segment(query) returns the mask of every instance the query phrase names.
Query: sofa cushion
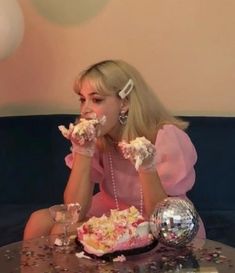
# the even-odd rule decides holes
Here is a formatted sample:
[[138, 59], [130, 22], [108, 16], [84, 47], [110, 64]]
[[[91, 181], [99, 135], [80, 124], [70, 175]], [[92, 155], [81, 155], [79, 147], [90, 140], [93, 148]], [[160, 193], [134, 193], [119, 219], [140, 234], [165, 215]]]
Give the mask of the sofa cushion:
[[1, 167], [0, 172], [1, 181], [0, 186], [0, 204], [10, 203], [15, 204], [34, 204], [47, 203], [51, 200], [53, 202], [62, 202], [63, 192], [69, 173], [69, 169], [64, 165], [64, 157], [69, 151], [70, 144], [61, 135], [58, 129], [58, 125], [63, 124], [67, 124], [74, 121], [74, 115], [49, 115], [47, 116], [3, 117], [0, 120], [0, 137], [1, 141], [0, 158]]
[[206, 228], [207, 238], [224, 243], [233, 247], [235, 247], [235, 211], [230, 210], [232, 211], [217, 210], [213, 211], [209, 210], [211, 211], [204, 211], [200, 212], [200, 216], [201, 216]]
[[198, 155], [198, 160], [195, 167], [196, 173], [196, 182], [193, 188], [189, 193], [189, 196], [196, 205], [199, 210], [202, 211], [231, 210], [235, 210], [235, 199], [234, 195], [235, 189], [235, 117], [186, 117], [186, 119], [190, 121], [190, 126], [187, 131], [196, 148]]
[[[75, 120], [75, 115], [48, 115], [5, 117], [0, 117], [0, 137], [1, 143], [0, 158], [0, 233], [5, 235], [0, 237], [0, 245], [22, 239], [24, 226], [29, 216], [34, 210], [63, 202], [63, 193], [70, 171], [64, 164], [64, 157], [69, 151], [70, 143], [63, 138], [58, 129], [58, 125], [62, 124], [67, 125]], [[183, 117], [191, 123], [187, 131], [195, 146], [198, 154], [198, 160], [196, 166], [196, 184], [188, 194], [199, 212], [205, 224], [208, 238], [226, 243], [235, 247], [234, 231], [235, 227], [235, 200], [234, 196], [235, 188], [235, 165], [234, 161], [235, 155], [235, 117]]]

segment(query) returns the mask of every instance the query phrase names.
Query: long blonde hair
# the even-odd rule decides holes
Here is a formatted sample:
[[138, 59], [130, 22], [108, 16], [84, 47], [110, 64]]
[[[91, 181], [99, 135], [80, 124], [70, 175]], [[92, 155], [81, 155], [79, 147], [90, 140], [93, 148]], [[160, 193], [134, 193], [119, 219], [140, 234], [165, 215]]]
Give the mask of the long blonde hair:
[[92, 87], [101, 94], [108, 95], [115, 95], [121, 99], [118, 94], [121, 89], [125, 86], [129, 79], [132, 79], [134, 86], [131, 92], [125, 99], [127, 99], [129, 103], [129, 107], [127, 121], [123, 128], [122, 139], [129, 141], [136, 138], [136, 137], [143, 136], [152, 141], [156, 135], [156, 131], [161, 128], [164, 124], [173, 124], [182, 129], [187, 128], [188, 123], [171, 115], [159, 100], [156, 94], [147, 84], [139, 72], [131, 65], [121, 60], [107, 60], [95, 64], [89, 67], [79, 75], [75, 82], [74, 87], [75, 92], [79, 92], [84, 80], [89, 81]]

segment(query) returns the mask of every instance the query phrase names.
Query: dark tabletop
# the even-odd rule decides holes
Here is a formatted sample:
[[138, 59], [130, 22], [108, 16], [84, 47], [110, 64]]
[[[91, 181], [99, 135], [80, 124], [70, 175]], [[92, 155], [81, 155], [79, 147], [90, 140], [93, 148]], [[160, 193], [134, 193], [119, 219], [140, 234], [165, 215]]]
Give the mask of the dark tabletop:
[[74, 239], [68, 248], [54, 246], [55, 237], [44, 237], [26, 241], [13, 243], [0, 248], [0, 272], [9, 273], [61, 273], [65, 272], [72, 273], [85, 273], [89, 272], [93, 273], [142, 273], [175, 272], [188, 272], [229, 273], [235, 272], [235, 248], [230, 247], [221, 243], [209, 240], [201, 241], [198, 240], [186, 247], [180, 248], [169, 248], [158, 244], [154, 249], [138, 255], [128, 255], [125, 262], [104, 261], [101, 259], [93, 259], [79, 258], [75, 255], [83, 250], [76, 244]]

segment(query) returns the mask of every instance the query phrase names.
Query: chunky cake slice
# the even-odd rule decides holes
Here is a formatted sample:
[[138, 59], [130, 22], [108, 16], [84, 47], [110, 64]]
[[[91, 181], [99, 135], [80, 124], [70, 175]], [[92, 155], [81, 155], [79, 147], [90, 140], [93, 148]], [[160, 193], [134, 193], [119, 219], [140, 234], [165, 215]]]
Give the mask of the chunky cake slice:
[[110, 216], [104, 215], [100, 217], [92, 217], [85, 223], [77, 229], [78, 239], [83, 246], [85, 251], [90, 254], [93, 254], [97, 256], [101, 256], [108, 253], [113, 253], [118, 251], [134, 249], [144, 247], [150, 245], [153, 241], [153, 237], [150, 233], [149, 224], [143, 217], [134, 206], [124, 210], [111, 210]]

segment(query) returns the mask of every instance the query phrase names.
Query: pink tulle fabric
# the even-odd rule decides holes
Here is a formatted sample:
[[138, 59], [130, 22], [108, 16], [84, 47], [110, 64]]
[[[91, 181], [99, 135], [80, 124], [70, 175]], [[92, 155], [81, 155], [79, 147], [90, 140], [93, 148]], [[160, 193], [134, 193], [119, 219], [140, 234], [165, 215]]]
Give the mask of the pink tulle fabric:
[[[182, 130], [173, 125], [164, 125], [162, 129], [159, 130], [156, 140], [155, 145], [157, 153], [157, 159], [156, 168], [164, 189], [169, 196], [178, 196], [187, 199], [186, 194], [193, 186], [195, 182], [195, 173], [194, 166], [197, 160], [197, 155], [194, 147], [188, 135]], [[138, 175], [133, 164], [123, 157], [117, 149], [113, 148], [109, 151], [112, 158], [113, 168], [119, 204], [119, 209], [124, 209], [131, 205], [133, 205], [140, 209], [140, 186]], [[87, 216], [100, 216], [112, 209], [116, 208], [114, 197], [113, 187], [110, 172], [109, 158], [107, 153], [100, 153], [97, 149], [92, 162], [92, 182], [99, 183], [100, 188], [100, 192], [93, 196], [92, 205], [90, 210]], [[205, 238], [205, 230], [202, 222], [200, 218], [200, 227], [197, 236], [199, 238]], [[67, 166], [72, 167], [73, 155], [69, 154], [65, 159]]]

